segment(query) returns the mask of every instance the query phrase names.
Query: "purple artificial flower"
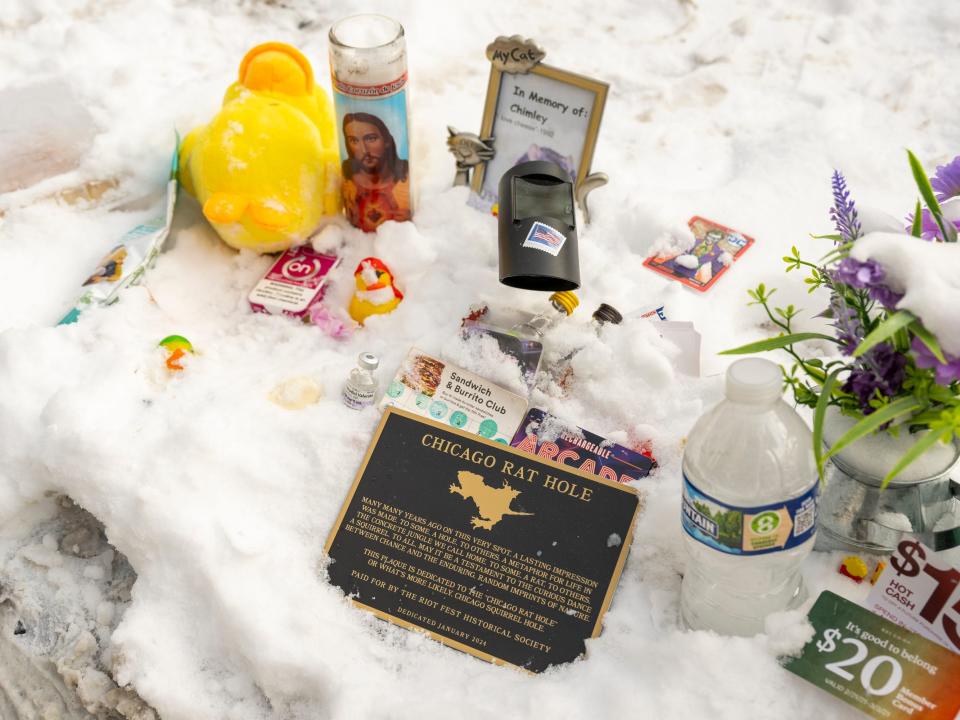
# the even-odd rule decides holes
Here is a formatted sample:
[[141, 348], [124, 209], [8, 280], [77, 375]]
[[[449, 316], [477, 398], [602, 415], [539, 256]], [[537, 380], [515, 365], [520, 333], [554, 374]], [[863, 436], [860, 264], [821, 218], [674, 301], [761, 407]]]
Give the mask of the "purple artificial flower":
[[861, 227], [854, 201], [849, 198], [850, 194], [846, 187], [846, 182], [842, 173], [838, 170], [834, 170], [832, 181], [832, 187], [834, 203], [830, 210], [830, 215], [838, 232], [845, 243], [851, 242], [861, 235]]
[[898, 304], [903, 297], [903, 294], [896, 292], [884, 285], [878, 285], [868, 288], [868, 296], [875, 301], [879, 302], [886, 310], [895, 310]]
[[937, 200], [941, 202], [953, 197], [960, 196], [960, 156], [958, 156], [945, 165], [938, 166], [934, 177], [930, 179], [930, 184], [935, 191]]
[[903, 295], [894, 291], [884, 284], [886, 273], [882, 265], [872, 259], [862, 262], [848, 256], [839, 262], [834, 271], [833, 280], [857, 289], [866, 289], [870, 298], [880, 303], [888, 310], [895, 309], [898, 302], [902, 299]]
[[887, 397], [894, 397], [899, 393], [906, 375], [905, 368], [907, 361], [906, 356], [897, 352], [890, 343], [880, 343], [869, 351], [864, 356], [862, 365], [853, 369], [842, 388], [843, 391], [855, 395], [858, 399], [863, 414], [868, 415], [876, 410], [868, 402], [878, 394]]
[[[926, 240], [943, 241], [940, 229], [931, 212], [927, 209], [921, 210], [921, 238]], [[908, 224], [907, 230], [911, 230], [915, 215], [911, 214], [907, 216]], [[954, 220], [953, 223], [960, 233], [960, 220]], [[944, 218], [945, 223], [950, 221]]]
[[835, 270], [836, 280], [843, 284], [859, 289], [865, 289], [882, 282], [886, 276], [884, 268], [874, 260], [869, 260], [862, 262], [850, 257], [846, 257], [838, 264]]
[[317, 303], [311, 307], [308, 313], [310, 323], [318, 327], [329, 336], [338, 340], [344, 340], [349, 338], [353, 333], [356, 326], [344, 320], [321, 303]]
[[941, 385], [948, 386], [953, 382], [960, 380], [960, 358], [944, 354], [947, 363], [941, 363], [927, 346], [915, 336], [911, 343], [911, 348], [915, 354], [915, 363], [918, 368], [927, 369], [934, 369], [936, 382]]
[[842, 297], [834, 293], [831, 300], [830, 307], [837, 339], [841, 342], [840, 351], [847, 356], [851, 355], [864, 337], [864, 330], [859, 320], [857, 313], [845, 303]]

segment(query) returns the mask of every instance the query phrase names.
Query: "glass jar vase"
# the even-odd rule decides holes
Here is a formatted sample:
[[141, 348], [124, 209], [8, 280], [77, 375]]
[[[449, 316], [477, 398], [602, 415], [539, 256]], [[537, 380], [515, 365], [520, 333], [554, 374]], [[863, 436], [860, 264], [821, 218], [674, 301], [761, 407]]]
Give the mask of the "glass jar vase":
[[[883, 478], [899, 458], [919, 437], [903, 428], [895, 435], [881, 433], [858, 440], [830, 459], [825, 470], [825, 484], [820, 498], [817, 549], [879, 554], [890, 554], [905, 535], [916, 536], [929, 547], [938, 551], [960, 546], [960, 485], [950, 477], [960, 458], [960, 447], [936, 443], [931, 450], [908, 467], [883, 489]], [[853, 424], [849, 419], [834, 415], [825, 422], [825, 439], [828, 445], [842, 435]]]

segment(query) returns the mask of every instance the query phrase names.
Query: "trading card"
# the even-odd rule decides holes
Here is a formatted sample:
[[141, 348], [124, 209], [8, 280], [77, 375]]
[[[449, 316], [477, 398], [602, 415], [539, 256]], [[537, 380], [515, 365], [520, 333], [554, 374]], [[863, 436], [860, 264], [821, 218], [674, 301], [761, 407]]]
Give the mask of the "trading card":
[[729, 267], [736, 260], [753, 244], [754, 239], [732, 229], [695, 215], [689, 220], [688, 225], [694, 237], [694, 245], [681, 252], [669, 251], [649, 257], [644, 261], [644, 265], [655, 271], [702, 292], [706, 292]]

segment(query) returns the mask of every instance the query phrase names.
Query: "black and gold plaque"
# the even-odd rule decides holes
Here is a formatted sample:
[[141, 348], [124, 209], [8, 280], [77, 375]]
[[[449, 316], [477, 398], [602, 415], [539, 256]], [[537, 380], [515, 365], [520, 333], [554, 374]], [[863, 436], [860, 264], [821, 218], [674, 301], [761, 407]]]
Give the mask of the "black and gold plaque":
[[552, 665], [572, 661], [585, 652], [585, 638], [599, 636], [602, 616], [609, 605], [627, 554], [640, 499], [633, 489], [389, 407], [385, 414], [327, 543], [329, 578], [359, 605], [394, 623], [424, 630], [442, 642], [482, 658], [539, 672]]

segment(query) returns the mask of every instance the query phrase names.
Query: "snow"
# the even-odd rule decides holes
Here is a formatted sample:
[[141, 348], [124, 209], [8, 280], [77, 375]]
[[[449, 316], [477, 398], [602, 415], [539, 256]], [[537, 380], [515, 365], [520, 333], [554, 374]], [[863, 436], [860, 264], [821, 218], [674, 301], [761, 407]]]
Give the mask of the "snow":
[[[918, 436], [905, 430], [894, 436], [888, 434], [867, 436], [846, 447], [837, 454], [847, 468], [855, 468], [858, 475], [868, 477], [875, 483], [881, 482], [891, 468], [918, 440]], [[936, 443], [929, 451], [908, 466], [894, 479], [896, 484], [914, 483], [941, 475], [957, 461], [958, 449], [954, 445]], [[832, 410], [826, 414], [823, 431], [825, 443], [830, 447], [856, 423], [854, 419], [842, 415]]]
[[[126, 560], [109, 547], [96, 520], [68, 500], [48, 498], [30, 506], [0, 529], [0, 554], [3, 558], [0, 621], [0, 717], [11, 720], [22, 718], [126, 718], [130, 720], [156, 720], [156, 715], [131, 689], [122, 689], [103, 671], [111, 668], [114, 648], [109, 642], [120, 612], [130, 604], [130, 588], [136, 577]], [[28, 547], [43, 547], [58, 558], [50, 571], [25, 560]], [[65, 533], [64, 538], [85, 535], [86, 541], [80, 546], [56, 549], [56, 535]]]
[[960, 303], [960, 244], [933, 242], [902, 233], [872, 232], [858, 239], [851, 251], [851, 256], [860, 261], [874, 259], [886, 270], [886, 284], [905, 295], [897, 304], [897, 310], [908, 310], [918, 317], [926, 328], [938, 338], [944, 351], [953, 356], [960, 356], [960, 316], [955, 309]]
[[[810, 297], [796, 275], [782, 276], [780, 259], [794, 243], [811, 259], [829, 248], [806, 234], [829, 232], [830, 171], [841, 167], [857, 200], [903, 217], [916, 197], [903, 149], [910, 146], [930, 169], [960, 150], [955, 35], [960, 9], [952, 4], [815, 2], [610, 2], [603, 4], [369, 2], [202, 3], [8, 0], [0, 5], [0, 88], [64, 80], [100, 129], [75, 170], [3, 199], [0, 223], [0, 528], [54, 493], [65, 493], [103, 522], [108, 538], [139, 574], [127, 609], [92, 606], [95, 616], [119, 622], [111, 638], [117, 682], [129, 685], [167, 720], [261, 720], [266, 718], [629, 717], [741, 718], [745, 712], [800, 718], [853, 717], [855, 712], [781, 669], [775, 656], [798, 649], [806, 637], [801, 612], [771, 619], [766, 636], [738, 640], [677, 627], [678, 593], [685, 560], [679, 520], [680, 459], [687, 430], [722, 393], [720, 350], [771, 335], [758, 308], [746, 308], [746, 290], [761, 282], [780, 288], [775, 300], [804, 308], [800, 330], [822, 329], [823, 297]], [[357, 413], [340, 404], [340, 388], [361, 350], [379, 354], [383, 387], [413, 344], [432, 354], [452, 353], [462, 315], [479, 299], [535, 312], [546, 297], [497, 284], [496, 219], [467, 207], [467, 190], [451, 187], [455, 162], [445, 148], [446, 126], [478, 130], [489, 69], [483, 50], [498, 34], [533, 36], [547, 50], [547, 62], [612, 84], [592, 167], [612, 180], [590, 197], [592, 224], [580, 228], [582, 308], [547, 337], [546, 364], [581, 344], [568, 394], [534, 389], [530, 403], [618, 442], [650, 445], [661, 466], [638, 484], [647, 491], [630, 554], [600, 637], [588, 643], [588, 658], [535, 677], [486, 664], [356, 610], [325, 579], [323, 546], [379, 418], [374, 408]], [[377, 256], [389, 266], [406, 298], [391, 315], [373, 316], [351, 338], [338, 340], [287, 318], [251, 314], [246, 296], [271, 259], [229, 249], [207, 226], [195, 203], [181, 193], [169, 249], [140, 287], [127, 290], [118, 305], [85, 313], [75, 326], [52, 327], [74, 303], [82, 282], [118, 238], [156, 210], [175, 126], [181, 134], [213, 115], [247, 48], [266, 40], [292, 41], [311, 59], [318, 82], [329, 88], [326, 31], [336, 18], [364, 10], [381, 11], [404, 23], [410, 67], [415, 223], [384, 225], [374, 236], [334, 226], [320, 244], [345, 246], [324, 302], [342, 310], [355, 289], [352, 273], [361, 258]], [[641, 267], [657, 238], [676, 232], [696, 213], [737, 229], [758, 240], [706, 294], [689, 290]], [[665, 305], [672, 320], [693, 321], [703, 337], [702, 379], [676, 372], [678, 349], [646, 321], [631, 319], [596, 336], [588, 328], [589, 314], [602, 301], [622, 311]], [[808, 587], [858, 597], [866, 591], [834, 573], [840, 556], [816, 554], [804, 566]], [[291, 411], [269, 400], [272, 389], [301, 376], [315, 379], [323, 394], [316, 402]], [[121, 201], [72, 205], [45, 198], [84, 182], [112, 179]], [[166, 374], [156, 342], [173, 332], [189, 338], [197, 352], [177, 375]], [[56, 564], [52, 550], [35, 538], [27, 555]], [[84, 689], [96, 695], [101, 678], [90, 673]]]

